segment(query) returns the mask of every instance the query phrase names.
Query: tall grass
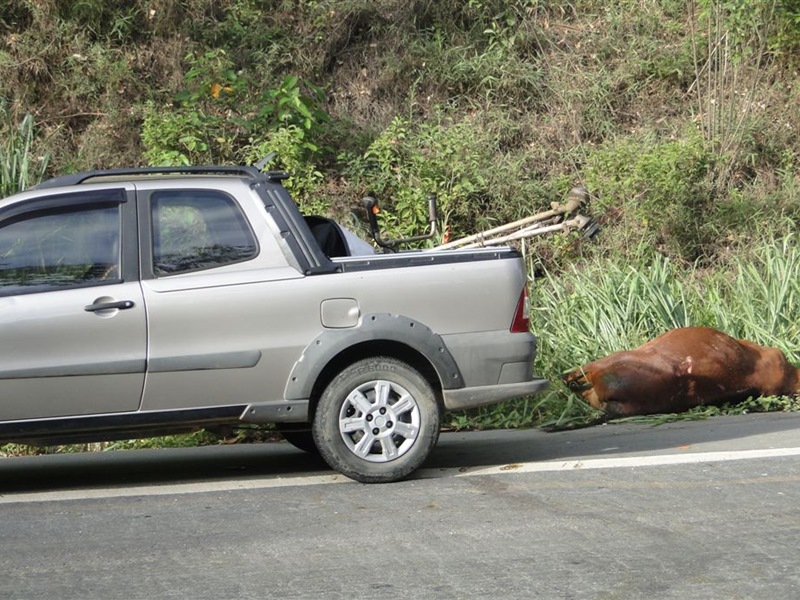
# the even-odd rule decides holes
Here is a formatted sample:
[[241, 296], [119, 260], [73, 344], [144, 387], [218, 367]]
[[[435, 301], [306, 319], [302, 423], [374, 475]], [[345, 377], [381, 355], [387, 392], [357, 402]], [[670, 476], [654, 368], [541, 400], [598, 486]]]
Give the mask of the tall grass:
[[0, 103], [0, 199], [34, 185], [43, 179], [48, 163], [48, 154], [38, 159], [34, 155], [34, 144], [35, 140], [34, 123], [32, 115], [28, 114], [17, 124], [4, 103]]
[[749, 339], [758, 343], [782, 348], [791, 362], [800, 363], [800, 248], [797, 234], [790, 233], [782, 237], [767, 236], [759, 247], [751, 252], [732, 258], [728, 269], [714, 272], [705, 278], [697, 292], [697, 315], [703, 322], [717, 327], [736, 337]]
[[715, 183], [722, 190], [728, 188], [742, 166], [740, 162], [746, 153], [752, 150], [750, 142], [766, 124], [759, 118], [759, 97], [769, 61], [771, 40], [781, 28], [785, 17], [777, 0], [755, 1], [732, 3], [720, 0], [687, 0], [690, 35], [695, 65], [695, 79], [690, 90], [696, 97], [696, 116], [707, 144], [720, 157], [716, 164]]
[[651, 258], [640, 257], [638, 263], [621, 263], [605, 260], [599, 260], [581, 267], [572, 267], [563, 273], [548, 275], [533, 286], [531, 313], [534, 330], [541, 334], [540, 357], [548, 369], [557, 373], [614, 350], [639, 345], [655, 332], [688, 325], [689, 319], [684, 289], [674, 264], [659, 254]]

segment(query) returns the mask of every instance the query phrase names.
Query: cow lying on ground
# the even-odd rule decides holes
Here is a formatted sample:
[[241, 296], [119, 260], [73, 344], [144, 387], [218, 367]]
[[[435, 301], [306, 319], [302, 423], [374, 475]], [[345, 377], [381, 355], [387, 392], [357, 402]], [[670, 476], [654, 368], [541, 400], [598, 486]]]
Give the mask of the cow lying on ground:
[[742, 401], [750, 397], [800, 395], [800, 369], [793, 367], [779, 349], [761, 346], [745, 340], [737, 340], [715, 329], [704, 327], [687, 327], [670, 331], [634, 350], [618, 352], [575, 369], [565, 375], [564, 380], [569, 389], [577, 392], [594, 408], [604, 411], [608, 417], [681, 412], [700, 405], [717, 405]]

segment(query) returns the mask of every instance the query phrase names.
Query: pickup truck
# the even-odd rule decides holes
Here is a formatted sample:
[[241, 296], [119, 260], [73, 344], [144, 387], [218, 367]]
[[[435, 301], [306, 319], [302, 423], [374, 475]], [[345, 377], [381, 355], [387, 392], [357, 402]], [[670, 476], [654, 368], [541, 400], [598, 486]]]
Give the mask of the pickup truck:
[[539, 392], [548, 382], [532, 374], [537, 339], [529, 330], [526, 274], [520, 254], [513, 248], [437, 251], [353, 254], [346, 239], [326, 240], [337, 230], [304, 217], [281, 182], [287, 174], [248, 167], [120, 168], [60, 176], [0, 201], [0, 441], [42, 445], [150, 437], [205, 428], [274, 424], [294, 446], [319, 453], [332, 468], [359, 482], [389, 482], [405, 478], [421, 465], [436, 444], [444, 411], [477, 407]]

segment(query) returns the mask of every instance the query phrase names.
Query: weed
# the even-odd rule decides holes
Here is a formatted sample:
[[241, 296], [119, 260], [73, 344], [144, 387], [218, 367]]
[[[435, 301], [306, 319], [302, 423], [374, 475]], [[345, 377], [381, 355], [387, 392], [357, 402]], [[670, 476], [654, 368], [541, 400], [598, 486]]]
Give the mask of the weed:
[[5, 103], [0, 102], [0, 145], [0, 198], [4, 197], [25, 189], [40, 182], [47, 168], [49, 157], [46, 153], [40, 157], [35, 156], [35, 135], [33, 117], [29, 114], [25, 115], [19, 123], [15, 122], [10, 111]]
[[691, 135], [683, 139], [663, 141], [649, 135], [638, 141], [630, 138], [610, 141], [589, 152], [584, 173], [586, 183], [598, 196], [600, 210], [608, 214], [614, 214], [632, 238], [633, 248], [642, 243], [655, 248], [667, 255], [685, 260], [691, 263], [707, 254], [706, 245], [710, 242], [704, 236], [702, 224], [711, 204], [711, 195], [707, 185], [707, 174], [713, 159], [705, 149], [699, 137]]
[[313, 140], [328, 120], [328, 115], [318, 106], [324, 95], [316, 86], [304, 84], [295, 76], [287, 76], [277, 86], [258, 93], [246, 74], [235, 70], [229, 54], [221, 49], [187, 56], [190, 67], [184, 75], [185, 88], [175, 95], [175, 105], [172, 111], [165, 111], [151, 102], [147, 105], [142, 130], [142, 138], [148, 162], [158, 165], [221, 164], [240, 163], [252, 154], [252, 147], [263, 148], [263, 141], [257, 137], [282, 129], [281, 143], [285, 146], [290, 140], [296, 147], [289, 150], [295, 161], [302, 155], [304, 171], [310, 168], [304, 163], [320, 150]]

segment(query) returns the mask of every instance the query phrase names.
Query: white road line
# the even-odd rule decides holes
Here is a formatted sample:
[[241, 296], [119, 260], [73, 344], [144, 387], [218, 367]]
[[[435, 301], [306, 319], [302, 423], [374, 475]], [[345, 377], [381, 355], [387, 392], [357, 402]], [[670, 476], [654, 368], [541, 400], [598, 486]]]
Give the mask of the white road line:
[[334, 484], [339, 483], [354, 483], [349, 478], [335, 474], [333, 475], [314, 475], [282, 478], [236, 479], [228, 479], [221, 481], [207, 481], [188, 483], [166, 484], [147, 484], [140, 486], [133, 486], [113, 488], [93, 488], [39, 492], [0, 493], [0, 504], [19, 502], [37, 502], [112, 498], [125, 497], [175, 495], [257, 489]]
[[[752, 450], [659, 455], [518, 463], [481, 467], [422, 469], [416, 473], [415, 479], [454, 478], [507, 474], [623, 468], [630, 468], [734, 461], [739, 460], [800, 456], [800, 448], [773, 448]], [[118, 497], [156, 496], [222, 492], [300, 486], [308, 486], [347, 483], [355, 484], [350, 479], [338, 474], [248, 479], [153, 485], [131, 486], [127, 487], [9, 493], [4, 494], [0, 490], [0, 504], [113, 498]]]
[[532, 462], [482, 467], [437, 470], [433, 469], [419, 471], [420, 477], [464, 477], [482, 475], [495, 475], [513, 473], [527, 473], [618, 468], [630, 468], [699, 463], [721, 462], [750, 459], [800, 456], [800, 448], [774, 448], [751, 450], [638, 456], [562, 461]]

